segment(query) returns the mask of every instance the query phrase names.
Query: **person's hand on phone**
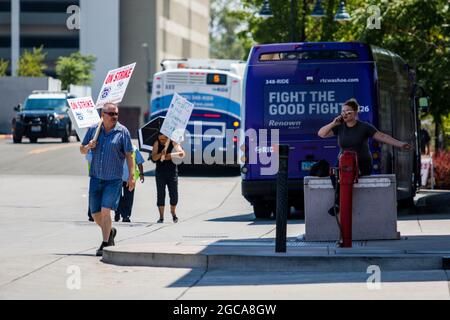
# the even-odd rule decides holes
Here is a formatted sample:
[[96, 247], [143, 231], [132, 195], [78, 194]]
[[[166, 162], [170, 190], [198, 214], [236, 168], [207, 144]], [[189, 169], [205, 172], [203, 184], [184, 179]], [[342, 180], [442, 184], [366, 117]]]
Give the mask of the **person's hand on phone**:
[[336, 126], [341, 124], [343, 120], [343, 117], [344, 116], [340, 115], [333, 120], [333, 125]]

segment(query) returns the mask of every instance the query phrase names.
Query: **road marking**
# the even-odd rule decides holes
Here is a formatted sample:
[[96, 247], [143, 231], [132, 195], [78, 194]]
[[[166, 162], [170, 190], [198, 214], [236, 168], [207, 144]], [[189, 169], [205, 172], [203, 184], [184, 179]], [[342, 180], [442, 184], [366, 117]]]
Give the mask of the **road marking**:
[[28, 152], [28, 154], [33, 155], [41, 154], [44, 153], [52, 151], [54, 151], [76, 146], [79, 145], [75, 143], [73, 144], [66, 144], [58, 146], [47, 147], [43, 148], [34, 149]]

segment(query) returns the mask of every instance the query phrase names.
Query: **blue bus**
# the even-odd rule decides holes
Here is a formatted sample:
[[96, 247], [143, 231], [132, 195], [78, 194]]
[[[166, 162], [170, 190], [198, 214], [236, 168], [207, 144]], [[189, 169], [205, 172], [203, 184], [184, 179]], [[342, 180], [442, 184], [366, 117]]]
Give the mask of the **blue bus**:
[[[331, 164], [335, 165], [339, 149], [336, 138], [320, 139], [317, 134], [319, 129], [340, 114], [343, 102], [350, 98], [355, 98], [361, 105], [359, 119], [373, 124], [380, 130], [414, 146], [414, 150], [406, 151], [394, 150], [390, 145], [381, 145], [375, 141], [369, 141], [373, 159], [373, 174], [395, 173], [397, 180], [397, 199], [410, 202], [414, 198], [420, 175], [420, 159], [418, 135], [419, 123], [418, 117], [419, 109], [415, 92], [414, 78], [406, 62], [399, 56], [389, 51], [360, 43], [295, 43], [260, 45], [254, 46], [250, 53], [244, 77], [244, 93], [242, 113], [243, 130], [277, 129], [279, 133], [280, 144], [290, 144], [289, 167], [289, 204], [299, 210], [303, 209], [303, 178], [308, 175], [311, 165], [324, 158]], [[269, 176], [261, 174], [262, 163], [248, 163], [253, 153], [274, 153], [273, 146], [260, 146], [249, 148], [247, 141], [242, 149], [245, 155], [241, 164], [242, 178], [242, 194], [253, 206], [256, 218], [269, 218], [276, 209], [276, 175]]]
[[[233, 133], [241, 128], [241, 117], [242, 79], [245, 68], [245, 62], [234, 60], [206, 59], [180, 59], [178, 60], [164, 60], [161, 64], [163, 70], [155, 74], [153, 78], [152, 91], [149, 114], [151, 120], [157, 117], [166, 115], [174, 93], [178, 93], [194, 104], [194, 109], [186, 130], [186, 137], [183, 146], [187, 153], [184, 163], [193, 164], [214, 164], [229, 164], [237, 167], [237, 139]], [[203, 153], [206, 148], [217, 140], [221, 146], [211, 152], [211, 158], [209, 162], [205, 160]], [[231, 130], [233, 136], [226, 135]]]

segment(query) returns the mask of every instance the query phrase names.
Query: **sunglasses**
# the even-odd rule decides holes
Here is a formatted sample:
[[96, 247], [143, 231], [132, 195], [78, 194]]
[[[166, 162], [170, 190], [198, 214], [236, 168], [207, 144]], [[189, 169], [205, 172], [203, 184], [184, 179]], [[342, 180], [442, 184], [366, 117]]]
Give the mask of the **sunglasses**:
[[104, 114], [106, 114], [112, 117], [118, 117], [119, 115], [119, 113], [113, 112], [104, 112]]

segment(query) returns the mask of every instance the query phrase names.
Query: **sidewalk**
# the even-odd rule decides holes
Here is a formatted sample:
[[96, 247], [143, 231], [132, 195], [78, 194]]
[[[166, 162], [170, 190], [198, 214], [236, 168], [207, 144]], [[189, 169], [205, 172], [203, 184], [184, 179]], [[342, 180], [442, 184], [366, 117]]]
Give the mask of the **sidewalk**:
[[[275, 237], [254, 239], [214, 239], [206, 241], [150, 242], [143, 244], [129, 244], [105, 249], [102, 261], [108, 264], [127, 266], [139, 266], [185, 268], [196, 268], [245, 271], [288, 271], [311, 272], [359, 272], [367, 270], [368, 266], [375, 265], [384, 270], [398, 271], [403, 270], [433, 270], [450, 269], [450, 214], [434, 211], [435, 205], [425, 214], [426, 209], [422, 205], [427, 202], [423, 199], [418, 201], [417, 214], [400, 216], [398, 224], [401, 235], [401, 240], [371, 241], [355, 241], [352, 248], [345, 249], [337, 247], [336, 242], [307, 242], [302, 240], [302, 235], [287, 238], [287, 253], [275, 253]], [[180, 228], [179, 224], [173, 228]]]

